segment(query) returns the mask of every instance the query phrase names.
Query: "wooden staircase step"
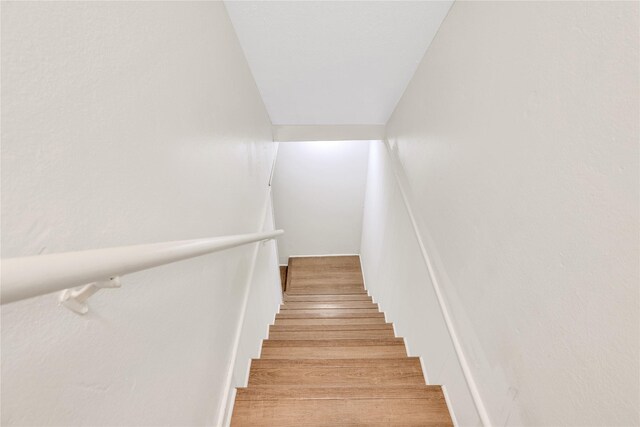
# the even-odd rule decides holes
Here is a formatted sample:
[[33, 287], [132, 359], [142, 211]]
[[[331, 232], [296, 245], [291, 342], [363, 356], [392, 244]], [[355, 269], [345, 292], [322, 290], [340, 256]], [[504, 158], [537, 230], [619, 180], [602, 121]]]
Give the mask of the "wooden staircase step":
[[286, 275], [286, 290], [280, 310], [269, 330], [269, 338], [262, 343], [261, 358], [252, 360], [247, 388], [238, 388], [231, 423], [236, 426], [451, 426], [452, 422], [441, 387], [426, 385], [419, 357], [408, 357], [403, 338], [396, 338], [392, 324], [386, 322], [384, 315], [365, 289], [358, 256], [290, 257]]
[[363, 280], [361, 274], [356, 270], [347, 270], [339, 268], [324, 267], [320, 269], [315, 269], [301, 270], [297, 268], [292, 269], [291, 283], [293, 286], [314, 285], [328, 285], [332, 284], [341, 285], [350, 285], [352, 284], [363, 285]]
[[421, 373], [421, 366], [419, 357], [408, 357], [404, 356], [399, 358], [384, 360], [365, 358], [343, 359], [312, 360], [306, 359], [269, 360], [261, 359], [252, 359], [251, 364], [251, 368], [263, 369], [266, 368], [278, 368], [315, 367], [365, 367], [378, 369], [385, 366], [399, 366], [417, 368]]
[[274, 325], [349, 325], [372, 324], [385, 324], [386, 320], [383, 316], [373, 317], [349, 318], [284, 318], [276, 316]]
[[329, 339], [313, 340], [309, 339], [305, 340], [264, 340], [262, 347], [264, 349], [274, 347], [342, 347], [384, 346], [399, 346], [404, 348], [404, 338], [394, 338], [374, 339], [359, 339], [341, 340]]
[[297, 318], [311, 319], [318, 318], [359, 318], [374, 317], [384, 318], [384, 313], [379, 312], [377, 309], [325, 309], [323, 310], [282, 310], [276, 315], [276, 319]]
[[386, 386], [373, 385], [347, 386], [320, 386], [270, 385], [253, 386], [237, 389], [236, 400], [263, 400], [286, 399], [300, 400], [315, 399], [377, 399], [381, 398], [388, 399], [430, 399], [439, 400], [442, 396], [441, 386], [437, 385], [404, 385]]
[[293, 295], [285, 292], [284, 299], [285, 302], [327, 302], [350, 301], [372, 301], [372, 297], [368, 295], [360, 293], [356, 294], [329, 294], [319, 295], [313, 294]]
[[304, 266], [299, 263], [294, 262], [293, 270], [295, 273], [295, 278], [304, 278], [308, 277], [313, 278], [317, 278], [325, 276], [329, 274], [335, 274], [345, 276], [350, 276], [360, 280], [362, 280], [359, 263], [353, 263], [352, 265], [340, 264], [336, 264], [333, 260], [325, 263], [317, 263], [313, 265], [308, 265]]
[[303, 309], [307, 310], [312, 309], [371, 309], [378, 310], [378, 305], [374, 303], [365, 301], [343, 301], [339, 302], [286, 302], [281, 305], [281, 309], [294, 310], [294, 309], [299, 310]]
[[309, 331], [313, 332], [324, 331], [353, 331], [376, 330], [388, 330], [393, 332], [393, 323], [375, 323], [373, 324], [348, 324], [326, 325], [270, 325], [269, 330], [271, 332], [292, 332]]
[[419, 359], [406, 357], [404, 358], [378, 359], [328, 359], [324, 360], [302, 359], [293, 360], [289, 359], [261, 359], [253, 360], [251, 364], [248, 386], [261, 385], [331, 385], [335, 386], [356, 385], [426, 385]]
[[288, 399], [274, 400], [237, 400], [233, 413], [232, 426], [302, 426], [344, 426], [348, 425], [359, 426], [365, 425], [392, 426], [453, 426], [443, 397], [439, 399], [424, 398], [416, 399], [386, 399], [382, 398], [360, 399], [319, 399], [297, 400]]
[[[298, 343], [298, 345], [285, 345], [281, 346], [271, 345], [262, 347], [261, 358], [268, 359], [323, 359], [378, 358], [395, 358], [408, 356], [404, 345], [392, 345], [388, 344], [372, 345], [333, 345], [321, 346], [311, 344], [307, 345], [298, 341], [274, 341], [269, 342], [278, 343]], [[334, 340], [339, 344], [346, 341], [357, 341], [355, 340]]]
[[324, 287], [311, 287], [298, 288], [296, 287], [288, 288], [287, 295], [368, 295], [367, 291], [362, 288], [358, 288], [335, 286], [326, 286]]
[[360, 289], [364, 289], [364, 283], [357, 273], [327, 272], [322, 272], [324, 273], [305, 275], [299, 273], [292, 275], [291, 290], [304, 287], [309, 288], [343, 287], [351, 287]]
[[329, 285], [333, 284], [338, 285], [353, 285], [351, 284], [363, 285], [363, 280], [359, 271], [355, 270], [347, 270], [339, 268], [324, 267], [320, 269], [310, 269], [305, 271], [297, 268], [292, 269], [291, 283], [295, 286], [312, 285]]
[[291, 257], [289, 261], [289, 265], [287, 277], [287, 289], [289, 294], [342, 294], [365, 293], [359, 257]]
[[318, 267], [329, 268], [343, 268], [360, 270], [360, 261], [358, 255], [334, 255], [332, 256], [322, 256], [304, 257], [298, 256], [289, 258], [289, 267], [294, 266], [298, 269], [303, 270], [306, 268], [314, 268]]
[[328, 330], [321, 330], [311, 331], [307, 330], [299, 331], [277, 332], [269, 332], [269, 340], [302, 340], [335, 339], [371, 339], [392, 338], [395, 336], [392, 329], [365, 329], [363, 330], [340, 330], [336, 331]]

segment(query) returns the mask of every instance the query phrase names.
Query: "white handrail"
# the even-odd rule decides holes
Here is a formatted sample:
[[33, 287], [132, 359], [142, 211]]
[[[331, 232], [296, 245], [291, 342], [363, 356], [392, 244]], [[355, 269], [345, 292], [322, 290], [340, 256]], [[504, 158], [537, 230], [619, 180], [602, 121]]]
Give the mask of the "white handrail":
[[83, 251], [4, 259], [1, 262], [0, 304], [5, 304], [20, 300], [95, 282], [97, 287], [109, 287], [104, 283], [115, 277], [190, 258], [247, 244], [271, 239], [283, 234], [284, 230], [218, 237], [109, 248]]

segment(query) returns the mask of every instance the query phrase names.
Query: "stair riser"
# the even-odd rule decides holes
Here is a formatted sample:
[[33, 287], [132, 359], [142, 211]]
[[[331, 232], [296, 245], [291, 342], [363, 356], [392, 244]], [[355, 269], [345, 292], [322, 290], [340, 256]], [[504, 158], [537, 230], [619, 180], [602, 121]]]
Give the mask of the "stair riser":
[[384, 314], [376, 310], [363, 309], [361, 310], [286, 310], [282, 310], [276, 315], [276, 319], [295, 318], [304, 318], [308, 319], [321, 318], [380, 318], [384, 319]]
[[385, 324], [386, 320], [382, 317], [352, 318], [280, 318], [276, 317], [275, 324], [276, 326], [283, 325], [351, 325], [374, 324]]
[[350, 301], [343, 302], [331, 302], [327, 303], [317, 302], [285, 302], [281, 307], [281, 309], [294, 310], [339, 309], [367, 309], [378, 310], [378, 305], [370, 302]]
[[421, 366], [420, 359], [416, 357], [403, 357], [399, 358], [384, 360], [359, 358], [355, 359], [347, 359], [337, 360], [333, 359], [321, 360], [308, 360], [302, 359], [298, 360], [292, 359], [272, 360], [252, 359], [251, 364], [251, 368], [260, 369], [275, 368], [279, 369], [294, 368], [299, 369], [337, 367], [341, 368], [350, 367], [363, 367], [373, 369], [383, 369], [389, 367], [405, 369], [416, 369], [421, 372]]
[[284, 297], [284, 302], [338, 302], [351, 301], [372, 302], [372, 298], [369, 296], [364, 294], [344, 295], [329, 294], [325, 295], [291, 295], [287, 293]]
[[361, 287], [355, 288], [333, 287], [319, 287], [303, 288], [293, 287], [291, 288], [287, 288], [287, 293], [294, 296], [299, 295], [361, 295], [368, 296], [367, 292]]
[[270, 325], [269, 330], [272, 332], [302, 332], [309, 331], [313, 332], [336, 331], [349, 331], [372, 330], [384, 330], [393, 331], [393, 325], [389, 323], [380, 323], [376, 324], [359, 324], [351, 325], [347, 324], [333, 325]]
[[393, 330], [383, 329], [381, 330], [339, 331], [312, 331], [290, 332], [272, 332], [268, 335], [270, 340], [298, 340], [321, 339], [334, 339], [338, 340], [345, 339], [375, 339], [394, 338]]
[[292, 358], [303, 359], [323, 359], [368, 358], [395, 358], [407, 356], [404, 346], [373, 346], [351, 347], [273, 347], [263, 349], [260, 357], [266, 359], [288, 359]]
[[248, 386], [259, 385], [309, 385], [342, 386], [375, 385], [381, 386], [402, 385], [426, 385], [420, 367], [403, 367], [387, 366], [373, 369], [368, 367], [321, 367], [317, 368], [309, 367], [297, 367], [265, 369], [251, 368]]
[[293, 386], [261, 385], [253, 385], [249, 388], [237, 388], [236, 400], [263, 400], [286, 399], [298, 400], [319, 399], [347, 399], [360, 398], [377, 399], [381, 398], [392, 399], [424, 399], [441, 400], [441, 386], [415, 385], [404, 384], [402, 385], [388, 385], [384, 386], [378, 385], [368, 386], [358, 385], [354, 386], [344, 385], [339, 387], [333, 386], [307, 386], [297, 385]]
[[391, 337], [393, 338], [379, 339], [360, 339], [338, 340], [333, 339], [319, 340], [306, 339], [304, 340], [263, 340], [262, 349], [274, 347], [354, 347], [377, 346], [397, 346], [404, 347], [404, 340], [401, 338]]

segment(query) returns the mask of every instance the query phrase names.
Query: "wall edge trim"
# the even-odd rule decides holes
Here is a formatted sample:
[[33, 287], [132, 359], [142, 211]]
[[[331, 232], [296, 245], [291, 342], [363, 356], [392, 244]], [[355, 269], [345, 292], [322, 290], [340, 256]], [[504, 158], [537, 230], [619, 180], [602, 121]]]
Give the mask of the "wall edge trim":
[[[237, 324], [231, 356], [220, 405], [218, 411], [216, 426], [229, 426], [234, 404], [236, 389], [232, 387], [233, 375], [240, 343], [240, 339], [244, 323], [253, 279], [257, 262], [259, 250], [263, 242], [255, 242], [248, 276], [245, 289], [240, 316]], [[261, 219], [260, 230], [265, 226], [271, 192], [271, 187], [267, 187], [267, 190]]]
[[[402, 197], [403, 201], [411, 222], [414, 233], [419, 245], [422, 256], [427, 268], [432, 285], [446, 325], [448, 333], [453, 344], [458, 361], [462, 369], [464, 377], [468, 387], [482, 425], [486, 427], [493, 425], [490, 419], [486, 408], [480, 394], [456, 330], [452, 320], [448, 306], [445, 301], [434, 267], [419, 230], [418, 226], [407, 192], [400, 180], [397, 161], [393, 155], [393, 151], [388, 140], [384, 139], [384, 144], [394, 176]], [[453, 410], [450, 405], [449, 409], [453, 416]]]

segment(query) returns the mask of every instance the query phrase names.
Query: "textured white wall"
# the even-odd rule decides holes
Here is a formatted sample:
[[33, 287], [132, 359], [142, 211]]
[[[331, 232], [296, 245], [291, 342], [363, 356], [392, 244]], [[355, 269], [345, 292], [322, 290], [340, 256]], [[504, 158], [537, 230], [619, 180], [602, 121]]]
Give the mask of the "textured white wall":
[[494, 425], [639, 425], [639, 362], [638, 143], [639, 133], [638, 2], [455, 2], [387, 126], [387, 134], [404, 167], [422, 235], [428, 245], [479, 387]]
[[[216, 2], [7, 2], [2, 4], [2, 257], [7, 257], [250, 232], [260, 228], [272, 160], [271, 124], [222, 3]], [[90, 300], [91, 312], [83, 318], [57, 305], [55, 294], [2, 306], [2, 425], [213, 425], [221, 404], [254, 249], [248, 246], [124, 277], [122, 289], [102, 292]]]
[[285, 234], [278, 239], [278, 247], [281, 264], [286, 264], [289, 257], [293, 255], [352, 254], [360, 252], [364, 198], [366, 185], [369, 141], [323, 141], [321, 142], [284, 142], [279, 145], [273, 181], [273, 192], [276, 226], [285, 230]]

